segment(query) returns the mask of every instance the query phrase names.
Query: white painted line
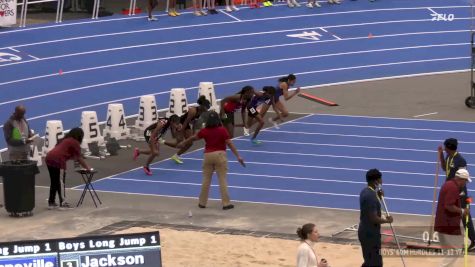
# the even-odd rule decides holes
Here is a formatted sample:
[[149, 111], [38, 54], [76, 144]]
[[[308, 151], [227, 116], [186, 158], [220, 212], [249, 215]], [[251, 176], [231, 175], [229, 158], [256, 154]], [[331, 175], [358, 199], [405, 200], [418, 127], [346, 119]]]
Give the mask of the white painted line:
[[305, 153], [301, 153], [282, 151], [273, 151], [257, 150], [253, 150], [239, 149], [240, 152], [255, 153], [267, 154], [290, 155], [300, 156], [315, 157], [333, 158], [350, 159], [357, 159], [368, 160], [381, 161], [402, 162], [415, 163], [434, 164], [437, 162], [433, 161], [408, 160], [403, 159], [385, 158], [366, 157], [362, 157], [343, 155], [321, 154]]
[[[308, 56], [306, 57], [286, 58], [244, 63], [239, 64], [205, 68], [182, 71], [146, 76], [139, 77], [122, 80], [118, 80], [96, 84], [79, 87], [41, 94], [2, 102], [0, 102], [0, 106], [17, 102], [50, 96], [60, 94], [79, 91], [87, 89], [110, 85], [132, 82], [162, 77], [193, 73], [207, 71], [218, 70], [242, 67], [248, 67], [252, 65], [256, 65], [280, 62], [292, 61], [319, 57], [321, 56]], [[419, 60], [400, 62], [386, 63], [366, 65], [362, 65], [358, 66], [337, 68], [296, 73], [296, 75], [302, 75], [320, 73], [348, 70], [371, 68], [376, 67], [400, 65], [420, 63], [435, 62], [467, 59], [471, 57], [453, 57], [451, 58], [442, 58]]]
[[341, 40], [343, 39], [333, 34], [332, 36], [337, 39], [340, 40]]
[[242, 22], [242, 20], [241, 20], [227, 12], [223, 9], [220, 10], [221, 13], [226, 15], [235, 20], [239, 22]]
[[[62, 42], [73, 41], [85, 39], [98, 38], [120, 35], [132, 34], [139, 33], [157, 31], [164, 31], [162, 30], [177, 28], [177, 27], [171, 27], [167, 28], [158, 28], [142, 30], [115, 33], [101, 34], [60, 39], [30, 43], [21, 44], [12, 46], [13, 47], [23, 47], [34, 46], [44, 44], [48, 44]], [[421, 19], [419, 20], [405, 20], [383, 21], [374, 22], [351, 24], [331, 25], [323, 26], [326, 28], [336, 28], [351, 27], [360, 26], [375, 25], [390, 24], [399, 23], [422, 22], [428, 22], [432, 19]], [[241, 22], [230, 22], [210, 23], [213, 24], [239, 23], [247, 22], [244, 20]], [[470, 16], [469, 18], [462, 17], [464, 18], [456, 18], [456, 20], [471, 20]], [[255, 33], [248, 33], [245, 35], [256, 35], [263, 34], [259, 32]], [[311, 29], [320, 28], [317, 26], [312, 27], [307, 27], [302, 29]], [[293, 30], [278, 30], [274, 32], [287, 32]], [[209, 26], [204, 24], [203, 24], [199, 26]], [[294, 32], [297, 29], [293, 29]], [[465, 31], [470, 31], [469, 29]], [[379, 36], [374, 36], [379, 38]]]
[[20, 52], [20, 51], [11, 47], [9, 47], [7, 48], [15, 52]]
[[[439, 112], [431, 112], [433, 113], [429, 113], [418, 115], [412, 116], [415, 118], [426, 116], [439, 114], [437, 113]], [[452, 132], [454, 132], [453, 130]]]
[[[4, 32], [0, 32], [0, 34], [7, 34], [26, 31], [40, 30], [50, 28], [63, 27], [79, 25], [86, 24], [107, 22], [134, 19], [145, 19], [145, 16], [141, 16], [137, 17], [133, 17], [117, 18], [109, 19], [93, 20], [77, 22], [52, 25], [30, 28], [20, 29], [9, 31]], [[326, 16], [346, 14], [359, 13], [386, 11], [396, 11], [419, 10], [423, 10], [429, 7], [413, 7], [407, 8], [394, 8], [376, 9], [358, 10], [338, 12], [333, 12], [316, 14], [292, 16], [278, 17], [276, 19], [293, 19], [301, 17]], [[225, 23], [238, 23], [236, 22], [221, 22], [219, 23], [215, 23], [199, 24], [183, 26], [179, 27], [197, 27], [202, 26], [217, 25]], [[440, 6], [438, 7], [431, 7], [434, 8], [468, 8], [471, 6]], [[263, 18], [261, 19], [249, 20], [245, 20], [245, 22], [250, 22], [258, 20], [260, 21], [265, 20], [271, 20], [275, 18]], [[191, 13], [193, 12], [183, 12], [183, 14]], [[166, 14], [157, 16], [167, 16]]]
[[[270, 130], [267, 132], [285, 133], [292, 134], [297, 135], [295, 134], [312, 135], [334, 136], [346, 137], [367, 138], [380, 139], [401, 140], [415, 141], [434, 142], [440, 143], [442, 140], [427, 139], [407, 138], [401, 137], [379, 136], [360, 135], [338, 134], [323, 133], [317, 132], [312, 132], [292, 131], [274, 130]], [[459, 143], [471, 144], [475, 144], [475, 142], [465, 141], [466, 142], [461, 142]]]
[[36, 60], [40, 60], [41, 59], [32, 55], [28, 54], [28, 56]]
[[319, 27], [319, 29], [327, 33], [329, 32], [325, 29], [326, 28], [321, 27]]
[[[333, 147], [358, 148], [368, 149], [383, 150], [389, 150], [409, 152], [418, 152], [437, 153], [436, 149], [432, 150], [412, 149], [403, 148], [383, 147], [365, 146], [351, 145], [335, 144], [321, 143], [299, 142], [290, 142], [292, 141], [273, 139], [273, 140], [258, 138], [265, 143], [289, 144], [293, 145], [312, 146], [322, 147], [326, 146]], [[248, 139], [240, 137], [234, 140], [236, 141], [244, 142], [248, 143], [249, 141]], [[465, 155], [475, 155], [475, 152], [469, 152], [461, 151], [459, 152]]]
[[431, 8], [426, 8], [435, 15], [438, 15], [438, 13]]
[[[436, 129], [420, 128], [398, 127], [383, 126], [371, 125], [362, 125], [344, 124], [322, 123], [312, 122], [308, 122], [295, 121], [290, 123], [293, 124], [315, 125], [326, 126], [348, 127], [355, 128], [361, 128], [382, 129], [401, 130], [416, 131], [420, 131], [439, 132], [456, 133], [460, 133], [475, 134], [475, 132], [469, 131], [465, 131], [446, 129]], [[417, 116], [421, 116], [437, 114], [437, 112], [433, 113], [426, 114], [420, 115]]]
[[[322, 169], [340, 170], [351, 171], [367, 172], [367, 169], [346, 168], [340, 167], [329, 166], [309, 165], [296, 164], [278, 163], [257, 162], [253, 161], [246, 161], [246, 164], [264, 165], [275, 166], [299, 167], [301, 168]], [[380, 170], [384, 173], [405, 174], [409, 175], [428, 176], [432, 177], [435, 175], [432, 173], [422, 173], [406, 172], [387, 170]], [[183, 159], [187, 160], [202, 161], [203, 159], [201, 158], [183, 157]], [[235, 163], [239, 163], [236, 161], [232, 160], [228, 160], [228, 162]]]
[[[337, 196], [348, 197], [354, 197], [358, 199], [359, 195], [348, 194], [336, 193], [325, 192], [311, 191], [295, 190], [283, 189], [278, 189], [266, 188], [254, 187], [238, 186], [228, 185], [228, 188], [243, 189], [261, 191], [270, 191], [292, 193], [297, 193], [308, 194]], [[197, 186], [201, 187], [203, 185], [200, 183], [188, 183], [182, 182], [160, 181], [155, 181], [139, 179], [134, 179], [114, 177], [108, 179], [113, 180], [117, 180], [134, 182], [149, 183], [155, 183], [172, 184], [192, 186]], [[401, 198], [385, 197], [385, 199], [405, 201], [420, 202], [428, 202], [432, 203], [432, 200], [427, 200], [413, 199]], [[219, 187], [219, 185], [215, 184], [211, 184], [211, 187]]]
[[[235, 49], [191, 54], [185, 54], [185, 55], [157, 58], [113, 64], [103, 65], [87, 68], [65, 71], [61, 75], [65, 75], [73, 73], [78, 73], [87, 71], [117, 67], [129, 65], [146, 63], [160, 61], [171, 60], [175, 60], [179, 58], [184, 58], [200, 56], [204, 56], [227, 53], [233, 53], [242, 51], [246, 51], [291, 46], [310, 44], [315, 43], [313, 40], [312, 42], [292, 43], [275, 45]], [[446, 44], [402, 47], [389, 48], [370, 50], [366, 50], [345, 52], [326, 54], [317, 55], [301, 58], [322, 58], [336, 56], [352, 55], [370, 53], [407, 50], [444, 47], [451, 46], [464, 46], [470, 43], [448, 43]], [[58, 76], [57, 71], [55, 73], [19, 79], [0, 83], [0, 86], [3, 85], [51, 77]], [[48, 60], [53, 58], [42, 58], [41, 60]], [[20, 64], [32, 62], [30, 61], [24, 61]], [[15, 63], [10, 63], [10, 65], [17, 64], [20, 62]], [[0, 66], [0, 67], [5, 66], [7, 64]]]
[[[251, 176], [252, 177], [260, 177], [276, 179], [291, 180], [315, 181], [320, 182], [340, 183], [347, 184], [361, 184], [365, 185], [368, 183], [365, 181], [355, 181], [343, 178], [331, 179], [314, 178], [306, 177], [291, 176], [273, 175], [269, 175], [249, 173], [244, 173], [228, 172], [227, 175], [243, 176], [247, 177]], [[431, 186], [414, 185], [406, 184], [393, 184], [384, 182], [384, 187], [408, 187], [413, 188], [432, 189], [435, 187]], [[202, 174], [202, 170], [175, 169], [171, 168], [163, 168], [150, 168], [153, 170], [157, 170], [178, 172], [197, 173]], [[445, 177], [445, 175], [441, 174], [440, 177]], [[475, 190], [468, 190], [471, 191], [475, 191]], [[440, 189], [440, 187], [437, 188]]]
[[[331, 114], [323, 113], [316, 115], [319, 116], [324, 116], [345, 117], [363, 118], [367, 118], [374, 119], [372, 118], [380, 119], [397, 120], [418, 121], [442, 122], [454, 123], [452, 122], [467, 124], [475, 124], [475, 122], [469, 121], [459, 121], [445, 120], [425, 119], [421, 119], [405, 118], [391, 117], [371, 116], [351, 115]], [[468, 70], [449, 72], [442, 72], [438, 74], [441, 74], [453, 73], [469, 71], [469, 69], [466, 69]], [[403, 78], [408, 76], [400, 76], [400, 78]], [[412, 75], [409, 77], [417, 77]], [[425, 76], [428, 74], [425, 74], [421, 76]], [[416, 75], [419, 76], [421, 75]]]

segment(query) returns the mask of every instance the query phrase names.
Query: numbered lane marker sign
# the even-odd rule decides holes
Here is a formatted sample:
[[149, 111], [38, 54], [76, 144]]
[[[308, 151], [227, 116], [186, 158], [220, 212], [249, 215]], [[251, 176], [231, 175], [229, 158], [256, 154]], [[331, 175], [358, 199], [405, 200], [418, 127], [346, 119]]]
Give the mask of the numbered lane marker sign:
[[166, 116], [169, 117], [172, 115], [176, 115], [181, 116], [187, 112], [188, 110], [188, 103], [185, 90], [184, 88], [172, 88], [170, 92], [170, 97], [169, 108], [167, 113]]
[[150, 125], [157, 122], [158, 118], [158, 113], [155, 98], [155, 96], [151, 95], [143, 95], [145, 96], [141, 96], [140, 101], [138, 117], [136, 121], [135, 125], [137, 129], [144, 130]]

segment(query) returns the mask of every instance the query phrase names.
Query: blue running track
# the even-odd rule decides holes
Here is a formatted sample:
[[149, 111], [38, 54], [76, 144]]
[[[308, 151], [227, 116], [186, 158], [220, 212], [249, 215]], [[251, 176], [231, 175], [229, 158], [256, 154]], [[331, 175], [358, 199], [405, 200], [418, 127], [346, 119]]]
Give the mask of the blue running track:
[[[27, 107], [27, 115], [33, 129], [43, 135], [47, 120], [62, 120], [65, 129], [80, 125], [80, 112], [87, 110], [97, 111], [100, 121], [104, 121], [108, 103], [124, 103], [126, 115], [138, 114], [139, 96], [147, 94], [155, 94], [159, 108], [167, 108], [170, 88], [187, 88], [189, 102], [195, 102], [199, 81], [214, 81], [218, 98], [231, 94], [248, 83], [256, 87], [275, 84], [278, 77], [291, 73], [297, 74], [299, 87], [315, 86], [406, 75], [418, 75], [427, 73], [464, 71], [470, 67], [469, 47], [470, 33], [470, 9], [468, 0], [385, 0], [372, 3], [365, 1], [348, 1], [340, 5], [324, 5], [318, 9], [298, 8], [292, 9], [282, 6], [252, 10], [245, 8], [230, 14], [223, 11], [213, 16], [195, 17], [189, 12], [174, 18], [162, 15], [157, 23], [150, 23], [142, 16], [115, 16], [103, 19], [34, 26], [21, 29], [0, 30], [0, 112], [5, 119], [20, 102]], [[437, 13], [454, 19], [435, 21]], [[3, 132], [0, 132], [0, 149], [5, 147]]]
[[[369, 168], [377, 168], [382, 171], [387, 202], [391, 211], [399, 213], [427, 215], [431, 213], [431, 209], [436, 167], [437, 147], [447, 137], [455, 137], [460, 141], [459, 150], [469, 163], [468, 170], [472, 171], [475, 160], [475, 123], [363, 117], [328, 115], [310, 115], [281, 125], [280, 129], [271, 128], [263, 131], [259, 136], [264, 143], [257, 146], [251, 144], [247, 138], [241, 136], [234, 141], [248, 166], [243, 170], [230, 151], [227, 156], [230, 161], [228, 180], [230, 193], [233, 200], [238, 201], [355, 210], [359, 209], [358, 195], [360, 191], [366, 186], [365, 173]], [[201, 185], [201, 165], [204, 151], [200, 150], [184, 155], [184, 165], [178, 165], [168, 159], [150, 166], [154, 174], [150, 176], [145, 175], [140, 168], [97, 181], [93, 184], [97, 190], [113, 192], [181, 197], [198, 197]], [[220, 199], [217, 179], [214, 177], [210, 197], [216, 199]], [[440, 170], [439, 185], [445, 181], [444, 173]], [[469, 184], [469, 195], [474, 193], [474, 184]]]

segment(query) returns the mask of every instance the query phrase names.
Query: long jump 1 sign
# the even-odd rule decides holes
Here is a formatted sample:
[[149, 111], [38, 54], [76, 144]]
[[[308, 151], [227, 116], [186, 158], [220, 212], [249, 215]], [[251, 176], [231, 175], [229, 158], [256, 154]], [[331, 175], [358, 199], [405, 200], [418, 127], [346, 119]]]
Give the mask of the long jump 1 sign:
[[0, 27], [5, 26], [9, 26], [14, 25], [16, 24], [17, 10], [17, 0], [0, 0]]

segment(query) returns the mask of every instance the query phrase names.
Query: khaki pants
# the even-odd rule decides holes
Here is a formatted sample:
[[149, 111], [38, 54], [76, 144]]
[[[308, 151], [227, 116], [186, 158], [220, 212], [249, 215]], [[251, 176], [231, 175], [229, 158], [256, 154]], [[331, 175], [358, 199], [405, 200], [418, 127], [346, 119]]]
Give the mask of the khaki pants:
[[225, 151], [214, 151], [216, 152], [204, 153], [204, 159], [202, 167], [203, 171], [203, 178], [201, 192], [199, 198], [199, 204], [205, 206], [206, 206], [208, 199], [209, 191], [213, 173], [216, 171], [218, 178], [219, 183], [222, 202], [223, 206], [226, 206], [230, 204], [230, 200], [227, 188], [227, 179], [226, 179], [228, 168], [228, 164]]
[[463, 237], [460, 235], [450, 235], [439, 233], [439, 238], [441, 247], [446, 250], [445, 256], [444, 256], [440, 265], [440, 267], [459, 266], [455, 264], [459, 261], [457, 260], [463, 257], [463, 255], [458, 255], [455, 252], [456, 249], [461, 249], [463, 244]]

